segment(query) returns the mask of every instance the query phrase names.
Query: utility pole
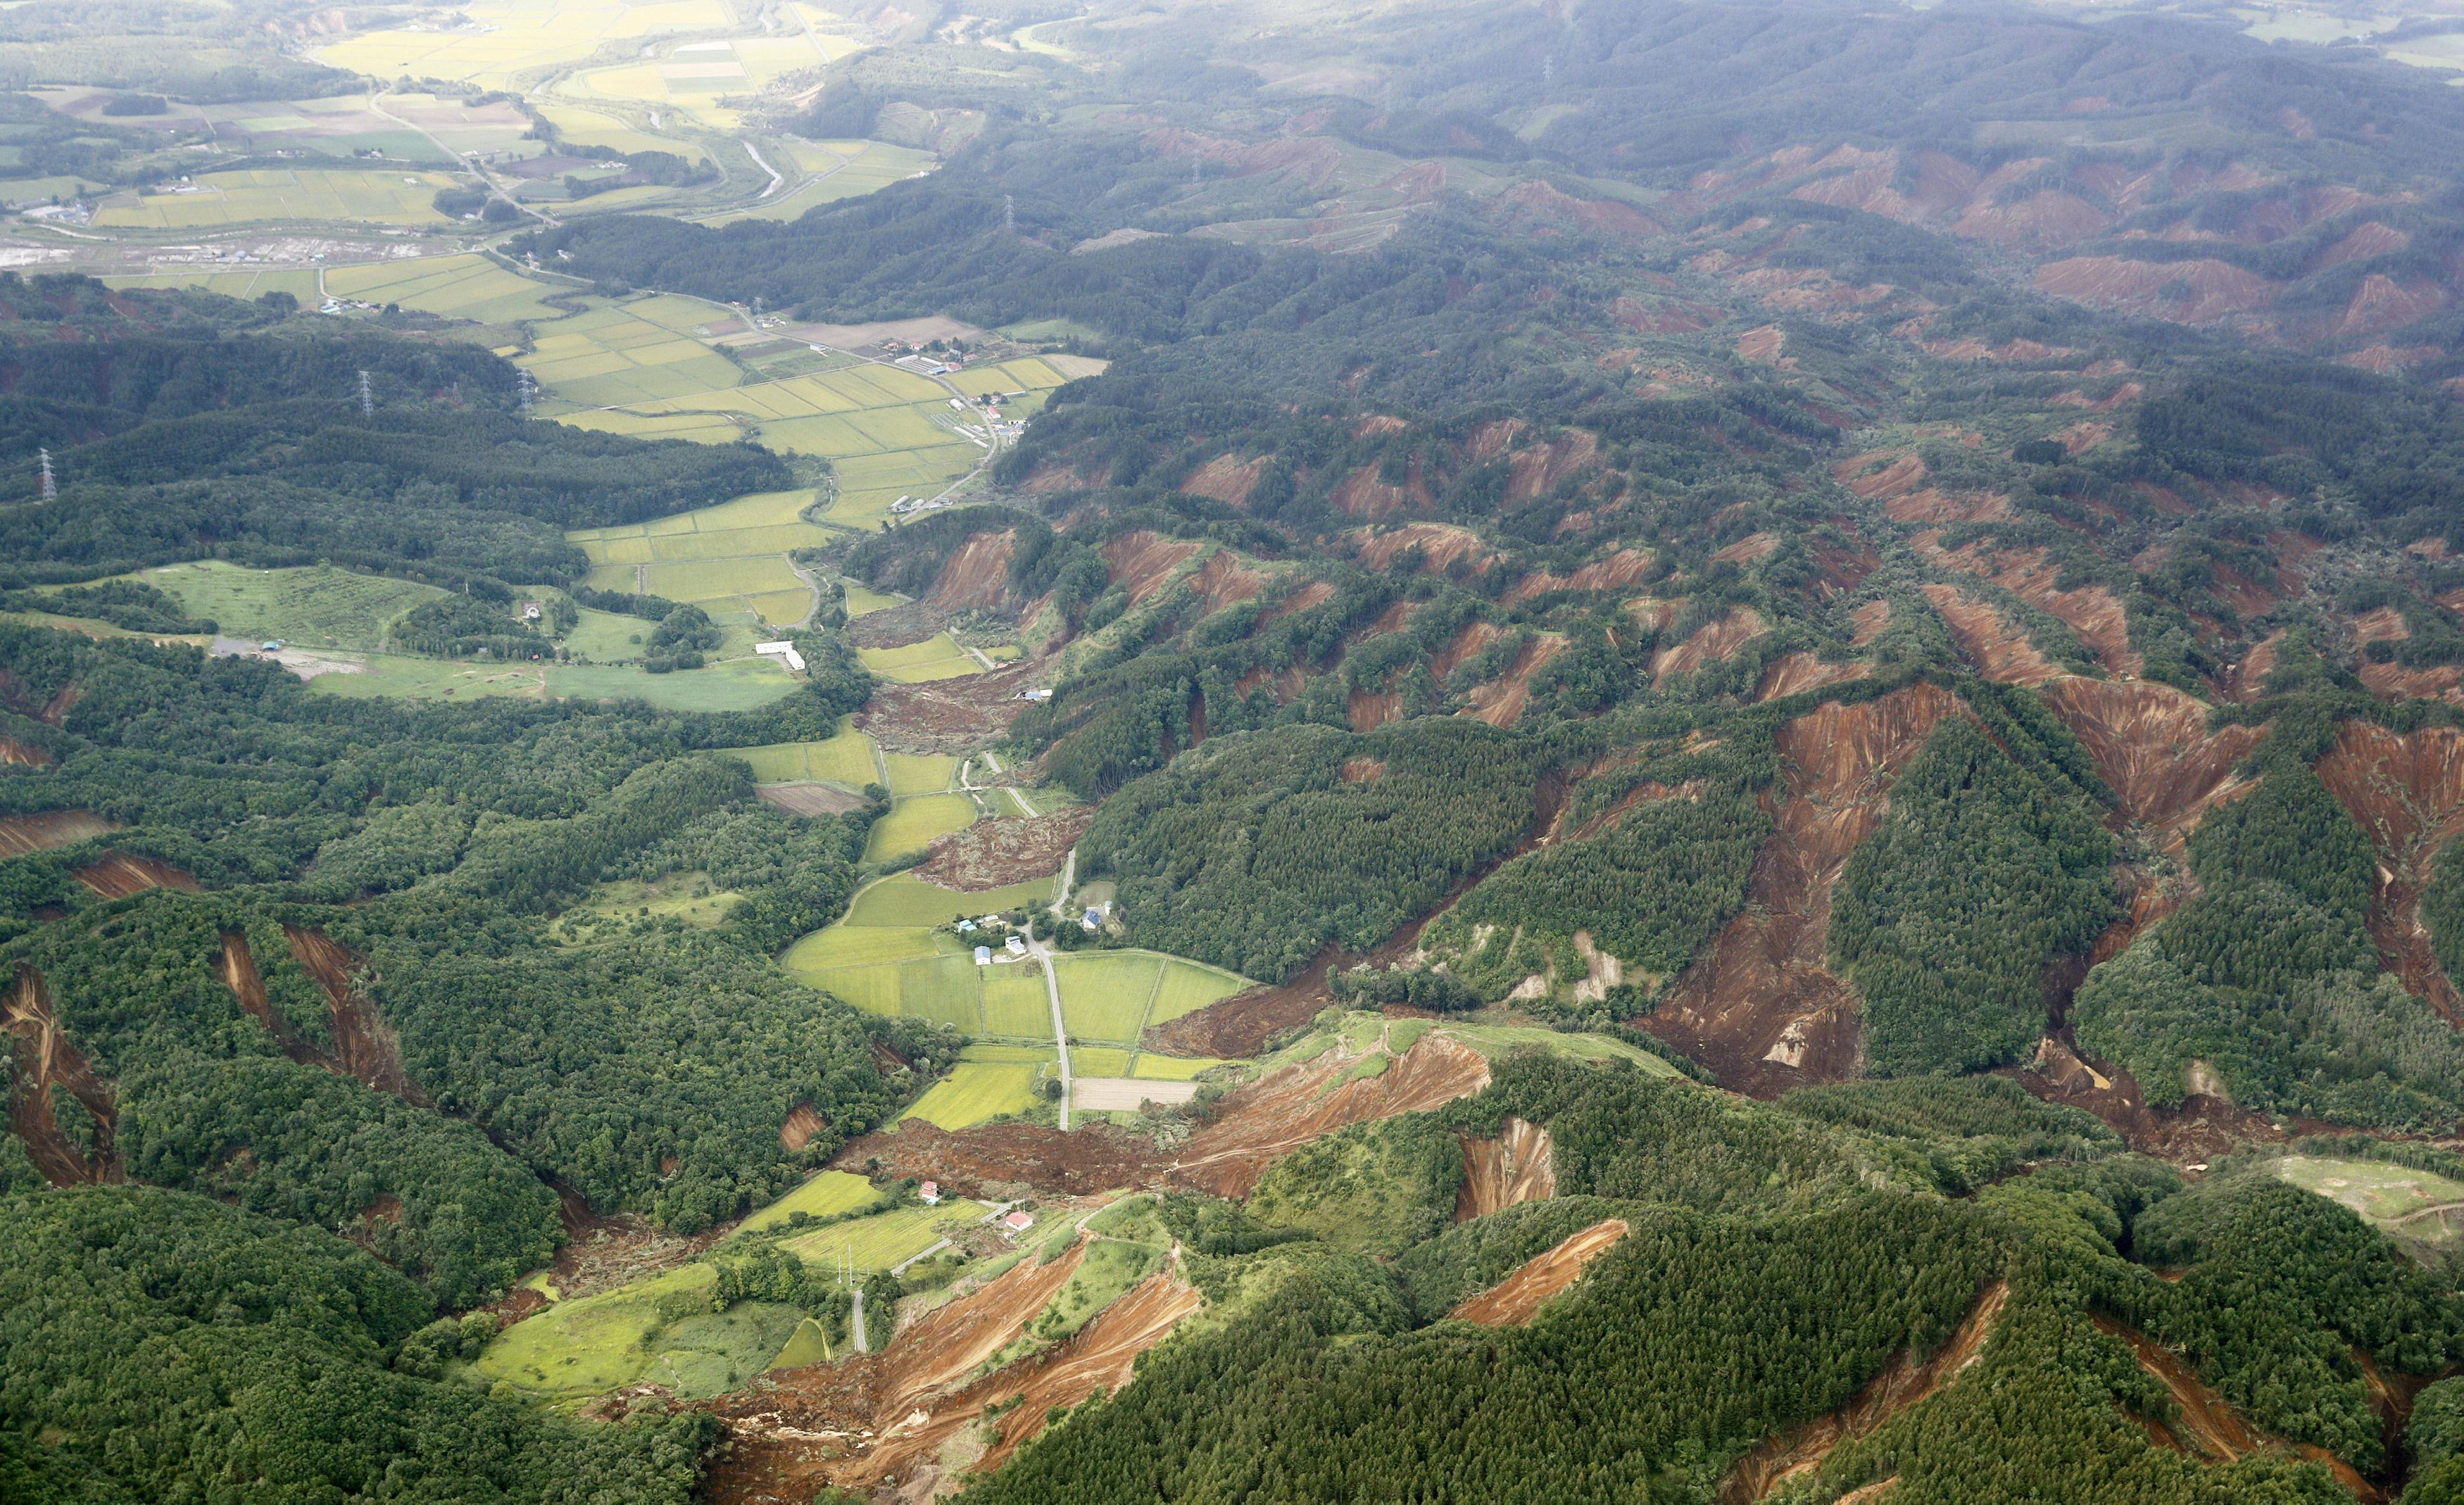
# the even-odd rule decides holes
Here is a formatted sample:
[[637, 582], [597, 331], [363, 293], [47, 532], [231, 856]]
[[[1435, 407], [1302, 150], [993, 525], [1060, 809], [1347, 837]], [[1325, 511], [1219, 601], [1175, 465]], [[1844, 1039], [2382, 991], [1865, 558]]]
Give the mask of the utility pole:
[[39, 490], [40, 499], [47, 501], [56, 498], [56, 487], [52, 459], [47, 447], [39, 449], [40, 473]]
[[1543, 67], [1543, 75], [1544, 88], [1553, 82], [1554, 61], [1552, 55], [1544, 55]]
[[1016, 232], [1014, 206], [1014, 196], [1005, 194], [1003, 211], [1004, 233], [1014, 236]]
[[1193, 149], [1191, 185], [1195, 186], [1200, 183], [1203, 158], [1199, 151]]
[[373, 399], [369, 372], [363, 369], [358, 372], [359, 404], [363, 416], [373, 416]]
[[517, 394], [519, 409], [524, 416], [531, 415], [535, 390], [535, 382], [528, 370], [517, 370]]

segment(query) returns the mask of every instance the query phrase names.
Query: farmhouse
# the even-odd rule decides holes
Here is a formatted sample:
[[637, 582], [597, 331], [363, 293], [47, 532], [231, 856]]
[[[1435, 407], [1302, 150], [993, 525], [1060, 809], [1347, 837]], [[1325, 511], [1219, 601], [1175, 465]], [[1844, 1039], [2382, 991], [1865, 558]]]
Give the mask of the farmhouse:
[[778, 641], [758, 643], [754, 644], [755, 653], [779, 658], [791, 672], [803, 672], [806, 664], [790, 641]]

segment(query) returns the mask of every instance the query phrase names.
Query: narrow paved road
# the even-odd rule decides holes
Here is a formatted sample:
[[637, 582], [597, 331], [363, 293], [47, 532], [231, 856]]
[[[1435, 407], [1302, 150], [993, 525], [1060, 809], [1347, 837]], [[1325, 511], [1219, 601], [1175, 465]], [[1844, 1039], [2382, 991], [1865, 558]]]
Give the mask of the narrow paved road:
[[859, 1354], [869, 1353], [864, 1310], [864, 1293], [860, 1284], [855, 1290], [852, 1300], [852, 1327], [854, 1343]]
[[1072, 1088], [1071, 1067], [1067, 1043], [1066, 1025], [1050, 949], [1033, 937], [1031, 917], [1026, 940], [1030, 953], [1043, 968], [1054, 1031], [1064, 1091], [1060, 1101], [1059, 1127], [1066, 1132], [1069, 1129]]

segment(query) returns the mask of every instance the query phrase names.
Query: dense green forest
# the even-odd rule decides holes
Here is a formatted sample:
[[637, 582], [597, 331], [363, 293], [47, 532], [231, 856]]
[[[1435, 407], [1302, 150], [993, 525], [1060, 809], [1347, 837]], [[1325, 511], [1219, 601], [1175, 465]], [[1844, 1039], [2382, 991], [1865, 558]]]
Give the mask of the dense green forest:
[[[0, 284], [0, 305], [66, 338], [12, 340], [0, 350], [0, 489], [25, 501], [0, 509], [0, 578], [17, 584], [94, 578], [172, 560], [215, 556], [266, 567], [325, 560], [512, 599], [505, 581], [571, 583], [588, 569], [561, 530], [635, 521], [791, 482], [785, 463], [753, 447], [646, 442], [521, 419], [513, 367], [471, 344], [422, 341], [222, 300], [147, 300], [130, 317], [90, 278], [8, 275]], [[35, 450], [50, 448], [61, 495], [54, 506], [33, 502]], [[368, 373], [375, 409], [363, 415], [357, 402], [358, 373]]]
[[1081, 846], [1084, 871], [1117, 876], [1122, 912], [1138, 941], [1266, 979], [1287, 977], [1329, 944], [1367, 950], [1507, 848], [1532, 821], [1530, 751], [1474, 722], [1431, 719], [1356, 737], [1316, 726], [1217, 739], [1106, 802]]
[[[2074, 1017], [2082, 1046], [2132, 1068], [2155, 1102], [2180, 1100], [2194, 1061], [2213, 1071], [2235, 1096], [2338, 1123], [2443, 1128], [2464, 1112], [2464, 1052], [2448, 1025], [2392, 976], [2376, 971], [2375, 949], [2363, 926], [2378, 863], [2365, 834], [2295, 752], [2288, 738], [2262, 749], [2260, 786], [2201, 825], [2189, 842], [2190, 866], [2205, 892], [2090, 975], [2075, 999]], [[2423, 910], [2441, 945], [2453, 944], [2443, 886], [2434, 883]]]
[[[2160, 1425], [2175, 1415], [2168, 1394], [2093, 1313], [2164, 1339], [2263, 1427], [2376, 1471], [2383, 1442], [2346, 1345], [2392, 1371], [2436, 1373], [2464, 1338], [2454, 1298], [2348, 1211], [2263, 1176], [2219, 1177], [2187, 1189], [2171, 1169], [2128, 1156], [2083, 1114], [2041, 1105], [2009, 1085], [1892, 1082], [1819, 1090], [1771, 1107], [1725, 1103], [1706, 1088], [1529, 1056], [1503, 1060], [1488, 1091], [1437, 1117], [1478, 1132], [1514, 1112], [1555, 1136], [1559, 1195], [1417, 1237], [1390, 1269], [1321, 1241], [1196, 1255], [1194, 1279], [1238, 1304], [1243, 1317], [1158, 1350], [1124, 1393], [1084, 1407], [969, 1499], [1235, 1498], [1271, 1479], [1302, 1498], [1480, 1499], [1703, 1498], [1755, 1440], [1840, 1405], [1897, 1353], [1938, 1353], [1967, 1320], [1985, 1320], [1980, 1361], [1941, 1392], [1841, 1445], [1792, 1498], [1822, 1499], [1890, 1475], [1923, 1500], [2331, 1501], [2349, 1497], [2320, 1465], [2263, 1453], [2222, 1468], [2152, 1446], [2133, 1415]], [[1443, 1319], [1452, 1306], [1577, 1231], [1614, 1216], [1629, 1231], [1529, 1327], [1480, 1328]], [[1916, 1165], [1955, 1163], [1990, 1145], [2015, 1147], [2026, 1160], [1969, 1161], [1986, 1189], [1963, 1202], [1913, 1194], [1867, 1157], [1881, 1145], [1925, 1145]], [[1377, 1160], [1352, 1135], [1325, 1143], [1355, 1179]], [[1422, 1199], [1404, 1182], [1389, 1189], [1392, 1208]]]
[[429, 1297], [407, 1279], [341, 1240], [180, 1191], [128, 1187], [37, 1192], [0, 1199], [0, 1380], [11, 1421], [8, 1497], [34, 1504], [209, 1497], [224, 1491], [265, 1501], [373, 1497], [448, 1501], [481, 1497], [685, 1500], [712, 1423], [700, 1415], [624, 1427], [579, 1427], [458, 1383], [418, 1379], [387, 1366], [433, 1312]]
[[1887, 824], [1858, 849], [1841, 882], [1831, 931], [1831, 951], [1862, 994], [1872, 1064], [1879, 1073], [1960, 1072], [2007, 1063], [2027, 1054], [2043, 1030], [2042, 971], [2053, 958], [2083, 949], [2113, 915], [2103, 878], [2112, 846], [2085, 792], [2025, 768], [1969, 722], [1947, 720], [1895, 787]]
[[[0, 1136], [0, 1496], [11, 1500], [737, 1500], [775, 1455], [806, 1497], [906, 1425], [852, 1412], [891, 1359], [698, 1402], [630, 1384], [618, 1405], [549, 1405], [473, 1383], [499, 1320], [614, 1277], [705, 1261], [712, 1318], [755, 1302], [845, 1351], [860, 1282], [875, 1341], [912, 1341], [950, 1281], [1047, 1266], [989, 1225], [933, 1228], [960, 1247], [847, 1281], [731, 1223], [846, 1157], [905, 1218], [911, 1172], [1031, 1213], [1045, 1261], [1120, 1188], [1053, 1316], [1088, 1323], [1120, 1229], [1155, 1233], [1131, 1263], [1196, 1309], [1101, 1391], [965, 1413], [954, 1447], [881, 1488], [988, 1501], [2299, 1502], [2464, 1500], [2464, 1273], [2438, 1208], [2464, 1113], [2464, 859], [2453, 845], [2464, 713], [2463, 98], [2394, 49], [2445, 33], [2411, 17], [2327, 47], [2243, 32], [2253, 17], [1606, 0], [1568, 10], [1429, 0], [1359, 11], [1037, 4], [843, 17], [825, 63], [658, 115], [675, 152], [572, 144], [527, 99], [532, 145], [626, 165], [602, 181], [468, 158], [386, 251], [486, 250], [572, 310], [642, 289], [742, 308], [748, 335], [673, 332], [742, 377], [740, 406], [569, 385], [549, 352], [561, 320], [139, 290], [63, 273], [0, 277], [0, 941], [11, 1132]], [[822, 588], [792, 692], [743, 712], [554, 697], [352, 693], [167, 640], [215, 629], [133, 572], [171, 562], [326, 566], [444, 587], [383, 624], [390, 652], [521, 661], [630, 637], [665, 703], [692, 704], [751, 617], [702, 587], [737, 561], [683, 553], [605, 587], [571, 536], [823, 481], [792, 561]], [[1198, 1073], [1191, 1102], [1058, 1120], [1049, 1068], [972, 1044], [902, 988], [856, 1010], [781, 964], [873, 880], [925, 861], [1058, 884], [1062, 945], [1186, 956], [1270, 985], [1193, 1014], [1168, 969], [1075, 1075]], [[0, 97], [0, 166], [63, 199], [231, 164], [190, 102], [503, 98], [434, 79], [355, 80], [312, 61], [330, 34], [428, 22], [273, 1], [78, 12], [44, 0], [0, 12], [0, 79], [115, 91]], [[1029, 416], [934, 441], [976, 470], [918, 512], [884, 454], [786, 457], [885, 425], [770, 419], [759, 389], [914, 338], [959, 409]], [[756, 789], [851, 718], [900, 796]], [[158, 246], [110, 214], [9, 229], [24, 266]], [[539, 392], [611, 427], [726, 408], [758, 442], [646, 441], [529, 417]], [[663, 70], [731, 42], [669, 17], [583, 65]], [[1076, 1356], [1032, 1313], [995, 1363], [1066, 1390]], [[1337, 1078], [1304, 1108], [1245, 1089], [1248, 1053]], [[1782, 1477], [1762, 1472], [1885, 1375], [1912, 1379]], [[784, 139], [892, 143], [829, 185]], [[1532, 1287], [1581, 1235], [1590, 1263], [1511, 1320], [1478, 1298]], [[915, 853], [940, 812], [1004, 808], [1026, 814]], [[929, 641], [1000, 667], [945, 683], [903, 651]], [[2196, 1440], [2225, 1410], [2265, 1442], [2226, 1462]], [[1034, 1082], [1032, 1112], [964, 1123], [1013, 1076]], [[1186, 1189], [1265, 1145], [1237, 1202]], [[1040, 1417], [1043, 1433], [981, 1475], [972, 1450]], [[788, 51], [794, 18], [728, 16]]]

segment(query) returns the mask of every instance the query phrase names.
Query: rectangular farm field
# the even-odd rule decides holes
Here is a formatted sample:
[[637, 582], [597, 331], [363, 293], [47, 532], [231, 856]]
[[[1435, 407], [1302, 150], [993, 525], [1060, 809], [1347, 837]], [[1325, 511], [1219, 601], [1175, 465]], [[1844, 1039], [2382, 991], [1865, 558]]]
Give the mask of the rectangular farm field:
[[994, 1036], [1051, 1040], [1052, 1021], [1045, 976], [1041, 966], [1025, 960], [1006, 965], [993, 965], [980, 969], [983, 1033]]
[[913, 796], [897, 801], [891, 812], [872, 827], [866, 855], [868, 861], [883, 862], [926, 848], [934, 838], [959, 830], [974, 822], [978, 813], [975, 804], [962, 794], [936, 794]]
[[1082, 953], [1055, 959], [1055, 969], [1061, 991], [1065, 1020], [1072, 1037], [1131, 1043], [1138, 1037], [1162, 971], [1162, 959], [1152, 955], [1089, 955]]

